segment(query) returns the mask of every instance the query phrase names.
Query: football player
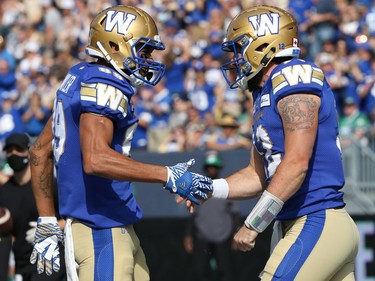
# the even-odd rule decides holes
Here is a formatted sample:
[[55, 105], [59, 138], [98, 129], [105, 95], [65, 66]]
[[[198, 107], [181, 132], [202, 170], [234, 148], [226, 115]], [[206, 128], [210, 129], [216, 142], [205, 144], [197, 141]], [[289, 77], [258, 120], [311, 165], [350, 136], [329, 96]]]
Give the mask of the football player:
[[334, 96], [321, 69], [312, 63], [299, 59], [300, 51], [298, 43], [297, 22], [289, 13], [279, 8], [266, 6], [256, 6], [240, 12], [228, 26], [222, 48], [233, 55], [231, 61], [222, 65], [223, 74], [230, 87], [252, 90], [254, 104], [253, 143], [249, 166], [223, 179], [214, 180], [213, 197], [233, 199], [238, 198], [249, 198], [261, 195], [259, 200], [246, 219], [243, 226], [236, 234], [234, 238], [239, 249], [243, 251], [250, 251], [255, 245], [256, 238], [275, 220], [274, 235], [275, 246], [261, 276], [261, 280], [297, 280], [301, 281], [354, 280], [354, 263], [358, 248], [358, 231], [354, 222], [346, 211], [343, 196], [344, 177], [338, 131], [338, 124]]
[[63, 234], [58, 228], [52, 203], [51, 182], [55, 165], [58, 184], [60, 213], [67, 221], [65, 228], [65, 243], [68, 280], [78, 280], [76, 264], [79, 268], [79, 280], [149, 280], [149, 273], [144, 254], [132, 225], [141, 219], [142, 212], [132, 193], [131, 181], [156, 182], [163, 184], [165, 189], [199, 203], [198, 199], [205, 199], [212, 188], [212, 179], [187, 171], [195, 159], [169, 167], [147, 164], [137, 161], [130, 157], [131, 140], [137, 124], [137, 120], [132, 103], [133, 89], [144, 84], [154, 85], [159, 82], [165, 72], [165, 65], [152, 59], [153, 50], [165, 50], [154, 21], [149, 14], [138, 8], [127, 6], [113, 6], [99, 13], [93, 20], [90, 27], [89, 43], [86, 50], [88, 55], [97, 59], [94, 63], [83, 62], [72, 67], [57, 91], [52, 118], [48, 122], [44, 130], [31, 149], [32, 182], [38, 208], [39, 216], [31, 263], [37, 263], [38, 272], [50, 275], [53, 270], [59, 271], [59, 251], [58, 244], [64, 240]]

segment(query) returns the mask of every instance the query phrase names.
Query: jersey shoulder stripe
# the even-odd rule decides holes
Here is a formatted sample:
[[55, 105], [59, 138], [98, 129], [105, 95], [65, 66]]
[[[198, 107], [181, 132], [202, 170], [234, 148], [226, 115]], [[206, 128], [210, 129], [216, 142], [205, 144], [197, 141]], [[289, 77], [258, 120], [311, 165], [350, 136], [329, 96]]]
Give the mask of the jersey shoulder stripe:
[[274, 95], [278, 95], [285, 96], [286, 94], [301, 93], [312, 93], [316, 94], [320, 92], [323, 86], [324, 82], [324, 74], [322, 70], [317, 67], [313, 64], [300, 60], [294, 59], [294, 60], [284, 63], [278, 66], [275, 70], [271, 77], [273, 93]]
[[133, 109], [130, 101], [132, 96], [134, 95], [134, 91], [130, 84], [114, 70], [104, 66], [88, 63], [82, 63], [73, 67], [71, 70], [72, 75], [79, 77], [79, 81], [76, 90], [79, 94], [79, 98], [81, 105], [81, 110], [84, 112], [91, 112], [110, 117], [113, 120], [121, 120], [127, 117], [129, 113]]
[[120, 90], [112, 86], [101, 83], [92, 83], [88, 84], [84, 83], [81, 83], [80, 93], [81, 101], [85, 101], [94, 103], [100, 106], [107, 107], [114, 111], [120, 111], [125, 118], [127, 114], [128, 99]]

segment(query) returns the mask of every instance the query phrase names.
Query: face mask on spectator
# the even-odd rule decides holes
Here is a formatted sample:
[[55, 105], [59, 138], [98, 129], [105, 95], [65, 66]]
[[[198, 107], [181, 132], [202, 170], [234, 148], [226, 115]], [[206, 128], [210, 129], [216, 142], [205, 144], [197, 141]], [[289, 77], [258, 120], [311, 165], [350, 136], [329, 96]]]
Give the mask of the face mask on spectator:
[[7, 161], [10, 167], [16, 172], [23, 170], [27, 165], [28, 165], [29, 161], [27, 156], [20, 156], [14, 154], [8, 157], [7, 156]]

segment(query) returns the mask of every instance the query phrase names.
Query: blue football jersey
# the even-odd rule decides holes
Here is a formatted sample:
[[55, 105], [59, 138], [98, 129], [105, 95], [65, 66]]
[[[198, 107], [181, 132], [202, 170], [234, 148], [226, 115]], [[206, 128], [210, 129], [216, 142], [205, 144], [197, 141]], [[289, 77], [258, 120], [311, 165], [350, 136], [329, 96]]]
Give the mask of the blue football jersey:
[[112, 144], [112, 148], [121, 154], [129, 156], [131, 140], [138, 121], [135, 115], [131, 99], [134, 92], [129, 83], [115, 71], [104, 66], [90, 63], [80, 63], [70, 69], [66, 77], [58, 89], [54, 105], [53, 120], [53, 144], [55, 164], [58, 183], [60, 212], [63, 217], [71, 217], [91, 227], [98, 228], [108, 228], [122, 226], [135, 223], [142, 217], [142, 213], [132, 193], [132, 187], [130, 182], [123, 182], [85, 174], [83, 167], [79, 133], [80, 115], [88, 112], [102, 115], [111, 119], [114, 124], [114, 130]]
[[319, 125], [315, 144], [307, 175], [300, 188], [286, 203], [276, 219], [283, 220], [290, 220], [319, 210], [344, 206], [342, 188], [344, 184], [344, 177], [339, 139], [337, 114], [334, 96], [327, 82], [321, 69], [312, 63], [297, 59], [293, 59], [277, 66], [272, 72], [264, 87], [254, 91], [254, 109], [253, 140], [256, 149], [262, 156], [265, 168], [267, 183], [271, 180], [284, 155], [284, 137], [282, 120], [278, 112], [277, 105], [278, 101], [286, 96], [301, 93], [307, 93], [319, 96], [321, 100], [321, 105], [319, 111]]

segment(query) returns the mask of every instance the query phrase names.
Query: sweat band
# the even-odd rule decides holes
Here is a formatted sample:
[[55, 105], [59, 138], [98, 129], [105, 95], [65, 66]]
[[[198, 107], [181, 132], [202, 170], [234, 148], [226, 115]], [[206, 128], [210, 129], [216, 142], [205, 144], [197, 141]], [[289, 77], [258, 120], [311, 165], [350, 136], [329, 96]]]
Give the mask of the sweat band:
[[221, 178], [222, 179], [214, 179], [213, 182], [213, 191], [212, 196], [213, 198], [222, 199], [227, 199], [229, 192], [229, 187], [228, 183], [225, 179]]

